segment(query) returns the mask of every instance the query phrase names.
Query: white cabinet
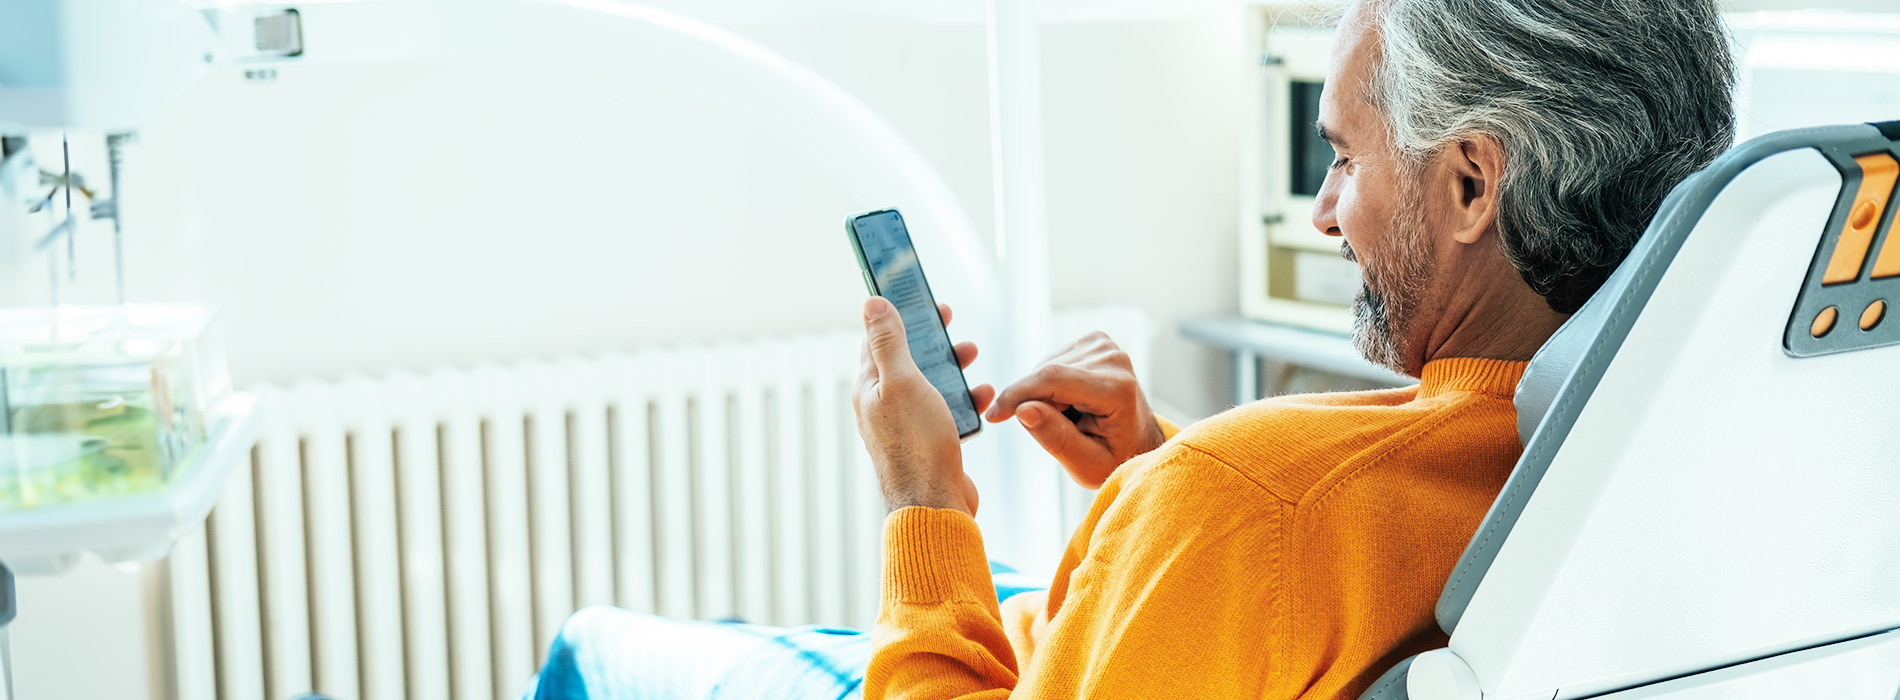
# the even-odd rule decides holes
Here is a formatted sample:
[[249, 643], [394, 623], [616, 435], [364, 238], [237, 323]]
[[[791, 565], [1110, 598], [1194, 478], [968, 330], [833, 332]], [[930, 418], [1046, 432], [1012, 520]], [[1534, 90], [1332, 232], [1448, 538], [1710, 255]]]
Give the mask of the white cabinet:
[[1340, 256], [1340, 239], [1325, 236], [1310, 224], [1314, 197], [1323, 181], [1333, 151], [1314, 132], [1318, 101], [1330, 55], [1333, 31], [1311, 25], [1318, 11], [1301, 5], [1257, 5], [1247, 8], [1245, 59], [1258, 65], [1247, 73], [1240, 181], [1240, 308], [1247, 317], [1341, 333], [1351, 331], [1351, 299], [1360, 286], [1358, 267]]

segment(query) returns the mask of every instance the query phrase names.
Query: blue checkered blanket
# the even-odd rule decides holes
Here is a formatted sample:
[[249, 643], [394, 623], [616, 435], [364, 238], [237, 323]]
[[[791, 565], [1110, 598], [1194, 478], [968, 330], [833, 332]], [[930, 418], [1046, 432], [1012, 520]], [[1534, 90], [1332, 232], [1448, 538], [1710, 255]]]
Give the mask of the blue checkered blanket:
[[[548, 660], [523, 697], [537, 700], [762, 700], [861, 697], [861, 685], [872, 650], [870, 635], [859, 631], [817, 626], [783, 628], [737, 622], [682, 621], [603, 606], [585, 608], [569, 618], [550, 647]], [[999, 563], [991, 566], [1000, 599], [1039, 588]]]
[[759, 700], [859, 697], [863, 675], [871, 654], [870, 635], [858, 631], [812, 626], [789, 629], [734, 622], [681, 621], [608, 607], [590, 607], [572, 615], [551, 647], [548, 660], [525, 697], [537, 700], [703, 700], [730, 699]]

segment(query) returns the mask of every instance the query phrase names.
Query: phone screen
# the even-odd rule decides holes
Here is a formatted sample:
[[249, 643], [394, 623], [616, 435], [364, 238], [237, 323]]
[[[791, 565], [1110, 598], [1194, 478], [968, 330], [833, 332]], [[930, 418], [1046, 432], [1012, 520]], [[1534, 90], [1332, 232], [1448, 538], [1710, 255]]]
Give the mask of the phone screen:
[[896, 210], [885, 210], [855, 216], [847, 221], [848, 231], [853, 235], [871, 294], [883, 296], [893, 303], [903, 320], [911, 355], [923, 373], [949, 404], [960, 437], [967, 437], [979, 431], [980, 421], [963, 375], [901, 215]]

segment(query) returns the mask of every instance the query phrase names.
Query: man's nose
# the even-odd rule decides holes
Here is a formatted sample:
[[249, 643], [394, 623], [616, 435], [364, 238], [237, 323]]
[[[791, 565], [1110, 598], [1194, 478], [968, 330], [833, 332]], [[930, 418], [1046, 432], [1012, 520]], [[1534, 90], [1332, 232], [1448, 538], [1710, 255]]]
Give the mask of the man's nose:
[[1334, 236], [1343, 236], [1337, 218], [1336, 208], [1338, 200], [1334, 179], [1328, 176], [1323, 183], [1316, 198], [1312, 214], [1312, 222], [1316, 229], [1327, 235]]

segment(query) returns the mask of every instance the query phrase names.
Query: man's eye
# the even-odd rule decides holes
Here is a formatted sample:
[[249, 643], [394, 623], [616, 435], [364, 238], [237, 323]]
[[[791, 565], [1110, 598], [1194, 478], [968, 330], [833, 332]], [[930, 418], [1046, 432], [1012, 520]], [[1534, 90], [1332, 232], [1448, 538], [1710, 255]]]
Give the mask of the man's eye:
[[1338, 157], [1330, 164], [1329, 169], [1336, 170], [1343, 167], [1347, 164], [1348, 159], [1342, 156], [1343, 157]]

